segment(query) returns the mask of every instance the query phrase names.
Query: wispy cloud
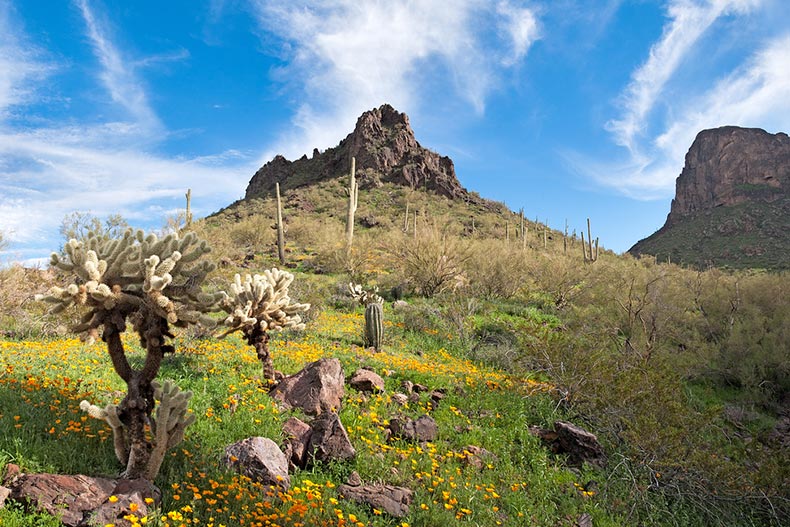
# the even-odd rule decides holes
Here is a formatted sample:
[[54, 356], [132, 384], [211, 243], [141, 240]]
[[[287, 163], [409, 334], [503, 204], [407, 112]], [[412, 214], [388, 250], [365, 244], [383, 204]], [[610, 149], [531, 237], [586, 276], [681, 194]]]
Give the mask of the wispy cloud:
[[100, 216], [121, 212], [132, 224], [149, 228], [161, 227], [166, 211], [182, 205], [185, 189], [192, 188], [194, 213], [207, 214], [241, 196], [250, 174], [257, 168], [251, 156], [232, 151], [213, 156], [182, 158], [159, 153], [157, 148], [170, 134], [150, 105], [144, 82], [131, 65], [144, 65], [165, 60], [180, 60], [186, 56], [186, 51], [138, 58], [117, 48], [106, 23], [86, 0], [77, 0], [76, 4], [85, 21], [85, 31], [100, 66], [97, 76], [112, 102], [122, 110], [121, 120], [80, 122], [69, 116], [64, 122], [38, 121], [38, 127], [28, 124], [22, 129], [5, 118], [4, 110], [15, 107], [23, 111], [36, 100], [30, 95], [47, 90], [43, 76], [54, 69], [38, 57], [44, 53], [26, 44], [28, 39], [21, 24], [10, 17], [4, 3], [0, 1], [0, 160], [0, 229], [10, 238], [12, 245], [6, 252], [21, 260], [40, 258], [59, 245], [58, 228], [64, 216], [73, 210], [88, 211]]
[[669, 23], [665, 26], [661, 39], [651, 47], [648, 60], [634, 72], [630, 83], [621, 97], [625, 111], [621, 117], [607, 123], [607, 128], [614, 134], [617, 144], [633, 150], [639, 134], [644, 132], [644, 124], [666, 84], [681, 64], [695, 44], [717, 19], [727, 14], [746, 13], [758, 4], [760, 0], [706, 0], [699, 2], [688, 0], [676, 0], [669, 3], [668, 12]]
[[130, 66], [132, 62], [127, 58], [123, 57], [110, 38], [106, 23], [102, 24], [87, 0], [77, 0], [77, 4], [82, 14], [95, 55], [102, 65], [102, 69], [99, 76], [114, 102], [125, 108], [136, 123], [143, 128], [150, 130], [161, 129], [161, 124], [155, 113], [149, 105], [147, 95], [141, 83]]
[[[567, 161], [575, 170], [601, 184], [637, 199], [665, 198], [672, 195], [675, 180], [683, 167], [685, 154], [700, 130], [727, 125], [764, 128], [770, 131], [790, 130], [790, 34], [768, 34], [746, 58], [708, 81], [703, 89], [674, 81], [679, 73], [696, 67], [687, 60], [690, 55], [704, 56], [725, 41], [739, 42], [737, 33], [716, 25], [716, 20], [729, 16], [736, 20], [752, 16], [768, 16], [762, 10], [770, 2], [755, 0], [737, 0], [681, 1], [670, 2], [667, 23], [660, 39], [651, 47], [648, 59], [633, 73], [631, 81], [620, 96], [620, 116], [606, 124], [615, 144], [627, 149], [605, 161], [575, 152], [566, 154]], [[683, 93], [683, 97], [668, 97], [670, 93]]]
[[34, 83], [43, 79], [54, 69], [52, 65], [47, 63], [40, 59], [41, 51], [14, 31], [13, 13], [10, 3], [0, 1], [0, 122], [6, 118], [12, 107], [26, 103], [32, 95]]
[[415, 109], [431, 89], [466, 100], [478, 113], [484, 111], [486, 97], [496, 86], [504, 70], [522, 60], [539, 34], [539, 25], [534, 11], [504, 0], [496, 4], [480, 0], [458, 0], [449, 9], [446, 2], [435, 0], [399, 0], [388, 2], [329, 1], [319, 0], [292, 3], [258, 0], [253, 2], [262, 29], [269, 35], [274, 34], [286, 43], [282, 48], [290, 63], [280, 74], [293, 90], [295, 99], [301, 101], [294, 122], [301, 131], [273, 148], [292, 157], [316, 147], [324, 148], [333, 145], [353, 126], [354, 119], [363, 111], [387, 101], [405, 112]]

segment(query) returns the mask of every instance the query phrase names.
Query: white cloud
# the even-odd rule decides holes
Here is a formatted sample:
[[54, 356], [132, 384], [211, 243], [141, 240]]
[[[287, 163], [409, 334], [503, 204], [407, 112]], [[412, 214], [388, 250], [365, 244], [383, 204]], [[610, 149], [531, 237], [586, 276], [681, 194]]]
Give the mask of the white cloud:
[[742, 64], [702, 93], [691, 95], [682, 102], [673, 105], [672, 114], [679, 117], [669, 121], [663, 132], [631, 151], [626, 159], [612, 163], [595, 161], [576, 154], [569, 154], [565, 157], [577, 171], [592, 178], [602, 185], [613, 187], [625, 194], [636, 198], [645, 199], [672, 196], [675, 180], [683, 167], [685, 155], [700, 130], [729, 125], [764, 128], [771, 133], [790, 130], [790, 34], [784, 34], [767, 41]]
[[8, 112], [15, 106], [23, 104], [32, 96], [35, 82], [40, 81], [53, 71], [53, 67], [40, 59], [41, 52], [38, 48], [21, 38], [14, 29], [10, 4], [0, 1], [0, 122], [8, 116]]
[[403, 112], [413, 110], [430, 89], [440, 90], [447, 95], [458, 95], [479, 112], [483, 112], [486, 97], [496, 85], [504, 67], [513, 65], [523, 58], [538, 35], [537, 19], [532, 10], [503, 1], [495, 4], [481, 0], [458, 0], [451, 5], [439, 0], [402, 0], [387, 2], [332, 1], [322, 0], [288, 3], [259, 0], [253, 1], [260, 25], [267, 35], [274, 34], [285, 42], [284, 51], [291, 62], [281, 73], [301, 101], [294, 122], [302, 131], [271, 149], [293, 158], [316, 147], [325, 148], [333, 145], [353, 127], [354, 119], [363, 111], [388, 102]]
[[[258, 167], [250, 157], [232, 150], [215, 156], [181, 158], [158, 154], [151, 138], [162, 140], [170, 135], [149, 104], [144, 83], [128, 65], [131, 59], [109, 38], [109, 33], [85, 0], [76, 2], [86, 23], [86, 32], [101, 66], [99, 78], [112, 100], [124, 110], [127, 120], [85, 123], [67, 117], [67, 124], [45, 120], [33, 121], [38, 124], [17, 128], [4, 117], [3, 109], [17, 107], [22, 111], [35, 99], [29, 95], [44, 90], [43, 75], [52, 69], [36, 59], [42, 52], [26, 44], [28, 40], [20, 24], [10, 19], [0, 0], [0, 228], [12, 243], [7, 253], [27, 262], [46, 255], [60, 243], [58, 229], [64, 216], [73, 210], [88, 211], [100, 216], [121, 212], [134, 225], [156, 229], [163, 224], [166, 211], [182, 205], [186, 188], [192, 188], [195, 215], [208, 214], [240, 197], [249, 176]], [[164, 60], [182, 60], [186, 52], [142, 58], [135, 64], [146, 65]]]
[[147, 95], [141, 83], [130, 66], [132, 62], [127, 58], [123, 57], [110, 38], [106, 27], [101, 22], [89, 5], [88, 0], [77, 0], [77, 4], [81, 11], [94, 52], [103, 67], [100, 78], [108, 91], [113, 101], [125, 108], [136, 123], [143, 128], [149, 130], [161, 129], [161, 123], [156, 115], [149, 105]]
[[614, 134], [617, 144], [633, 150], [640, 135], [644, 131], [645, 123], [656, 102], [667, 83], [700, 38], [718, 18], [730, 14], [745, 14], [758, 5], [761, 0], [704, 0], [700, 2], [691, 0], [676, 0], [669, 3], [668, 11], [669, 23], [665, 26], [660, 40], [651, 47], [648, 60], [633, 73], [631, 81], [622, 96], [624, 112], [621, 117], [606, 124], [608, 129]]

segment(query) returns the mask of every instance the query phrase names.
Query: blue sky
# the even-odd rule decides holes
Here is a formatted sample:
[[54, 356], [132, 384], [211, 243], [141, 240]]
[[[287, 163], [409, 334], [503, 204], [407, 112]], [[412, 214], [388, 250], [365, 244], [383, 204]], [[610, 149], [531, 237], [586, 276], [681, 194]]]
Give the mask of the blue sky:
[[559, 228], [581, 229], [589, 216], [603, 246], [622, 252], [663, 225], [687, 149], [699, 130], [724, 125], [759, 127], [771, 132], [790, 131], [790, 9], [785, 0], [550, 1], [410, 0], [269, 1], [265, 0], [166, 1], [78, 0], [0, 0], [0, 229], [11, 242], [1, 259], [33, 262], [62, 245], [57, 231], [65, 214], [77, 210], [101, 216], [119, 212], [135, 226], [161, 229], [167, 216], [183, 206], [185, 189], [192, 188], [194, 214], [204, 216], [243, 196], [247, 182], [258, 167], [279, 152], [290, 159], [335, 145], [352, 130], [358, 114], [386, 102], [407, 113], [420, 143], [453, 159], [462, 185]]

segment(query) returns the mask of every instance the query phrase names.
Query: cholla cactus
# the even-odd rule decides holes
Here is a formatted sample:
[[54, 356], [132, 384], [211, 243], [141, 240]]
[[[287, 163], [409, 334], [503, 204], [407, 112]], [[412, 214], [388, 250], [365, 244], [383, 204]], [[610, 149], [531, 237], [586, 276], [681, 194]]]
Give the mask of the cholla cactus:
[[362, 305], [366, 306], [373, 303], [383, 304], [383, 298], [377, 294], [378, 288], [376, 288], [371, 292], [364, 290], [361, 285], [350, 282], [348, 285], [348, 291], [351, 297]]
[[[172, 381], [168, 380], [162, 385], [153, 380], [154, 398], [160, 402], [156, 410], [156, 417], [151, 417], [151, 426], [155, 441], [143, 477], [152, 481], [158, 473], [167, 450], [175, 446], [183, 440], [185, 428], [196, 421], [195, 416], [187, 411], [192, 392], [182, 392]], [[124, 427], [119, 418], [117, 405], [109, 404], [103, 409], [84, 400], [80, 404], [80, 409], [94, 418], [104, 420], [108, 423], [113, 431], [115, 453], [118, 460], [124, 465], [128, 463], [131, 451], [129, 438]]]
[[228, 315], [223, 323], [228, 329], [218, 337], [222, 338], [236, 331], [242, 331], [249, 345], [255, 347], [257, 355], [263, 366], [264, 378], [274, 380], [274, 370], [268, 346], [268, 331], [280, 331], [284, 329], [303, 330], [305, 326], [299, 314], [310, 309], [310, 304], [292, 303], [288, 289], [294, 278], [291, 273], [274, 268], [266, 271], [262, 275], [246, 276], [242, 283], [241, 276], [237, 274], [230, 288], [231, 295], [224, 298], [220, 305]]
[[364, 346], [367, 348], [373, 347], [376, 351], [381, 351], [381, 346], [383, 335], [383, 298], [376, 293], [377, 289], [372, 292], [364, 290], [361, 285], [350, 282], [348, 285], [349, 294], [362, 305], [365, 306], [365, 311]]
[[[117, 456], [121, 462], [126, 459], [125, 478], [150, 477], [151, 471], [152, 445], [146, 435], [145, 426], [150, 423], [155, 405], [155, 378], [159, 370], [164, 353], [174, 351], [173, 346], [166, 344], [166, 338], [171, 338], [170, 325], [182, 327], [199, 322], [211, 322], [204, 314], [215, 309], [223, 294], [204, 294], [200, 286], [213, 265], [200, 258], [211, 250], [206, 243], [190, 232], [181, 239], [178, 234], [171, 234], [163, 238], [130, 229], [119, 239], [91, 234], [84, 241], [70, 240], [65, 247], [65, 258], [53, 253], [51, 265], [72, 275], [74, 281], [65, 287], [54, 287], [36, 299], [54, 304], [49, 312], [57, 313], [71, 306], [88, 308], [79, 325], [71, 329], [89, 341], [93, 341], [100, 336], [106, 344], [115, 370], [127, 385], [127, 395], [117, 407], [103, 409], [116, 437], [116, 455], [121, 449], [120, 444], [128, 444], [128, 454]], [[126, 328], [127, 321], [131, 322], [147, 355], [141, 370], [134, 370], [128, 361], [120, 335]]]

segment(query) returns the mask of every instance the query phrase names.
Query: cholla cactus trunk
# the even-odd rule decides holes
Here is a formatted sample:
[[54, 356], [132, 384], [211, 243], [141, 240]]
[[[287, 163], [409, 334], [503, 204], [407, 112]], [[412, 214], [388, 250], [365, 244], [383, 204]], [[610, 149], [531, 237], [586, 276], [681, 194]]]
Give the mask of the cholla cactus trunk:
[[262, 365], [264, 380], [275, 380], [275, 373], [273, 363], [269, 349], [269, 336], [267, 331], [262, 329], [261, 326], [256, 324], [247, 331], [245, 331], [245, 336], [248, 344], [254, 347], [256, 354]]
[[383, 313], [382, 304], [377, 302], [370, 302], [365, 309], [365, 320], [364, 343], [366, 348], [373, 347], [376, 351], [380, 351], [383, 334]]

